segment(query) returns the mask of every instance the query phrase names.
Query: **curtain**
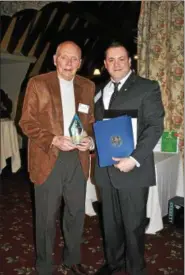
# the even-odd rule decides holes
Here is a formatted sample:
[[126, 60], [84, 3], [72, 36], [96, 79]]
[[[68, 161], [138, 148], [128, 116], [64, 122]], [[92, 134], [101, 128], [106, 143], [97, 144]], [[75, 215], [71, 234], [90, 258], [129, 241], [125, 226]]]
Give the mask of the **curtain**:
[[137, 69], [139, 75], [151, 79], [157, 80], [161, 86], [162, 98], [165, 110], [165, 122], [164, 120], [165, 130], [175, 130], [179, 139], [179, 148], [183, 156], [184, 142], [184, 63], [184, 1], [142, 1], [141, 10], [138, 26], [138, 65]]

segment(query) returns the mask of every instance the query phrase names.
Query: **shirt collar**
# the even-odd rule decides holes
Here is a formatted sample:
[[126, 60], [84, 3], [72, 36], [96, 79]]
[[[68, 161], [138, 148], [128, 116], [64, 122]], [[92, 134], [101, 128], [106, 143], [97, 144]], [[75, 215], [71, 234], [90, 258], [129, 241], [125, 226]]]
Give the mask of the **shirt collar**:
[[58, 78], [60, 83], [63, 85], [68, 86], [73, 84], [74, 78], [73, 79], [69, 81], [64, 79], [58, 75], [57, 76]]
[[[132, 72], [132, 70], [130, 70], [126, 76], [119, 81], [120, 82], [119, 87], [123, 87], [122, 86], [126, 81], [131, 74]], [[116, 82], [111, 78], [110, 84], [111, 86], [112, 82]]]

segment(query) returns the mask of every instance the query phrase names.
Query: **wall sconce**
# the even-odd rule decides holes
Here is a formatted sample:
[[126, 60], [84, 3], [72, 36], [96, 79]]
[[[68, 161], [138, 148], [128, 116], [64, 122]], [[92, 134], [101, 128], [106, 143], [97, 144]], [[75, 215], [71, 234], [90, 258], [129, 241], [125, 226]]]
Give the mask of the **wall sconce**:
[[138, 60], [138, 55], [134, 55], [133, 59], [134, 57], [134, 60]]
[[94, 76], [101, 75], [100, 70], [96, 68], [96, 70], [95, 68], [93, 74]]

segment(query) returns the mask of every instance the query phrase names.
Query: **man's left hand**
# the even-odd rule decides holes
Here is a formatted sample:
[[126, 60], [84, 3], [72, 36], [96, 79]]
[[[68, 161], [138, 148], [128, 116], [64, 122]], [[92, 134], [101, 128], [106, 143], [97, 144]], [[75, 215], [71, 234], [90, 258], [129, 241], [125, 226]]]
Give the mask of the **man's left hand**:
[[90, 137], [86, 136], [87, 137], [84, 137], [80, 143], [81, 144], [76, 145], [76, 148], [80, 151], [85, 151], [90, 150], [90, 149], [92, 145], [92, 139]]
[[116, 158], [114, 157], [112, 158], [113, 160], [119, 162], [116, 164], [114, 164], [114, 168], [115, 167], [121, 171], [122, 172], [128, 172], [132, 170], [136, 165], [136, 162], [132, 159], [127, 157], [125, 158]]

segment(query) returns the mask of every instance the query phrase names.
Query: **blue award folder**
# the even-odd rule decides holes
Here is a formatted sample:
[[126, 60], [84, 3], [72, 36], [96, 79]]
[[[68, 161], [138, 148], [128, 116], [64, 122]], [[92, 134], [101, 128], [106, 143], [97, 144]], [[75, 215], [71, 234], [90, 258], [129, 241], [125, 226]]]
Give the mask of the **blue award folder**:
[[132, 125], [131, 116], [124, 115], [106, 120], [96, 121], [93, 126], [94, 130], [97, 150], [99, 161], [99, 166], [102, 167], [110, 166], [116, 163], [111, 157], [126, 157], [130, 155], [134, 149], [134, 142]]

